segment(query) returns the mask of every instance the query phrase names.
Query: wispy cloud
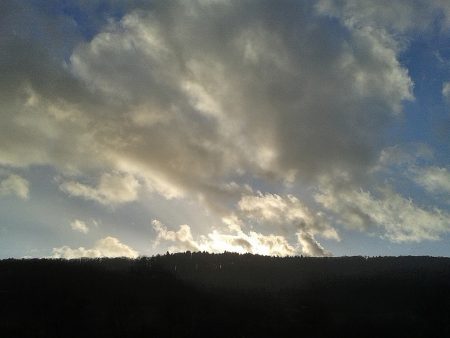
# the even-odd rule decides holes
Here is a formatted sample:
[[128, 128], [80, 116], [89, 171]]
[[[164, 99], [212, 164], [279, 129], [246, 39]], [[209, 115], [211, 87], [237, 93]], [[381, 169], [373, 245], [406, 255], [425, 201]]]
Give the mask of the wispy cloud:
[[100, 179], [98, 186], [94, 187], [74, 181], [68, 181], [64, 182], [60, 185], [60, 189], [71, 196], [80, 197], [89, 200], [93, 200], [106, 205], [113, 205], [135, 201], [138, 197], [138, 190], [140, 186], [139, 182], [131, 175], [127, 174], [123, 175], [117, 174], [103, 174]]
[[59, 248], [53, 248], [53, 258], [60, 258], [71, 259], [85, 257], [89, 258], [112, 257], [124, 257], [135, 258], [138, 256], [138, 252], [126, 245], [122, 243], [118, 239], [114, 237], [109, 236], [102, 239], [98, 240], [92, 248], [88, 248], [81, 247], [73, 249], [67, 246], [57, 247]]
[[7, 177], [1, 180], [0, 181], [0, 195], [14, 195], [20, 198], [25, 200], [29, 198], [29, 182], [21, 176], [14, 174], [12, 174]]
[[72, 230], [86, 234], [89, 232], [89, 228], [87, 224], [83, 221], [76, 219], [70, 223]]

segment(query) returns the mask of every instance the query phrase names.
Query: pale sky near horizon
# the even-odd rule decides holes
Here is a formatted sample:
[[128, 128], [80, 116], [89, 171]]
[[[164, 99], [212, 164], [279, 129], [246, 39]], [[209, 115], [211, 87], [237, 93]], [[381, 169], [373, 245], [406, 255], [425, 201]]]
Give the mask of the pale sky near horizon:
[[440, 0], [366, 0], [268, 1], [179, 0], [9, 1], [0, 2], [0, 257], [133, 257], [173, 251], [247, 252], [269, 255], [423, 255], [450, 256], [450, 1]]

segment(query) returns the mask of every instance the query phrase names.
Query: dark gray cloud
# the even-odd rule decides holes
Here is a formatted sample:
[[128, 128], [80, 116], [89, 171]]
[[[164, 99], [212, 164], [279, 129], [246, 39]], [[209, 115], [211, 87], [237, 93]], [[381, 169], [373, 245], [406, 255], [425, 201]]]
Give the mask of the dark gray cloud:
[[[351, 31], [317, 15], [309, 4], [263, 2], [229, 3], [218, 2], [156, 3], [151, 10], [132, 11], [121, 20], [108, 25], [90, 41], [77, 47], [66, 65], [58, 54], [65, 46], [44, 46], [40, 39], [30, 46], [33, 34], [26, 32], [23, 47], [18, 37], [6, 42], [9, 58], [6, 84], [25, 98], [32, 110], [45, 109], [57, 105], [66, 112], [70, 106], [86, 119], [86, 124], [79, 127], [76, 138], [90, 137], [103, 150], [120, 144], [129, 158], [148, 165], [174, 179], [181, 176], [221, 176], [229, 172], [248, 171], [252, 173], [287, 178], [296, 172], [301, 176], [312, 176], [329, 168], [362, 167], [374, 157], [372, 143], [377, 131], [404, 99], [410, 98], [410, 81], [391, 50], [378, 37]], [[46, 150], [50, 135], [46, 130], [34, 131], [36, 143]], [[57, 40], [51, 34], [60, 24], [69, 24], [60, 18], [61, 23], [37, 23], [38, 27], [51, 26], [50, 32], [41, 33], [45, 40]], [[73, 127], [68, 118], [64, 121], [52, 121], [57, 129]], [[202, 177], [188, 177], [188, 182], [202, 181]], [[12, 11], [17, 16], [25, 21], [28, 16]], [[21, 134], [22, 143], [33, 141]], [[96, 102], [87, 107], [90, 96]], [[72, 139], [76, 149], [80, 140]], [[64, 133], [64, 138], [70, 138], [72, 133]], [[150, 158], [164, 158], [153, 163]], [[35, 13], [32, 17], [47, 19]]]
[[73, 73], [117, 108], [108, 121], [114, 131], [134, 136], [133, 144], [126, 145], [124, 150], [131, 161], [141, 163], [180, 186], [204, 184], [205, 180], [215, 180], [229, 174], [243, 172], [270, 177], [290, 179], [296, 174], [301, 178], [314, 178], [318, 174], [335, 170], [362, 170], [373, 162], [377, 152], [373, 145], [380, 129], [400, 106], [402, 100], [411, 98], [409, 77], [396, 60], [394, 51], [378, 36], [365, 31], [351, 31], [315, 14], [312, 7], [289, 3], [275, 6], [273, 2], [236, 4], [216, 2], [206, 2], [197, 4], [161, 6], [151, 11], [134, 11], [120, 21], [112, 24], [90, 42], [77, 48], [71, 59]]

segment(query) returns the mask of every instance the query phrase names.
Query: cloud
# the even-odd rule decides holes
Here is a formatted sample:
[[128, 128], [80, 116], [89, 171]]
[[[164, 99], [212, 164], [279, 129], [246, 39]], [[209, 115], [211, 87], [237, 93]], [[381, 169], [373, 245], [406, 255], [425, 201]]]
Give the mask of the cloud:
[[77, 219], [72, 222], [71, 221], [70, 227], [71, 225], [72, 230], [80, 232], [84, 234], [86, 234], [89, 232], [89, 228], [87, 224], [84, 222]]
[[138, 190], [140, 186], [139, 182], [131, 175], [127, 174], [111, 174], [105, 173], [100, 177], [100, 181], [96, 187], [92, 187], [75, 181], [66, 181], [60, 185], [60, 189], [69, 195], [83, 198], [89, 200], [93, 200], [105, 205], [112, 205], [131, 202], [137, 200], [138, 196]]
[[445, 82], [443, 85], [442, 91], [442, 95], [448, 100], [450, 100], [450, 82]]
[[152, 223], [154, 229], [157, 233], [156, 242], [157, 243], [161, 240], [169, 241], [177, 243], [177, 249], [180, 251], [188, 250], [195, 251], [200, 251], [200, 247], [198, 243], [195, 242], [192, 236], [190, 227], [186, 224], [180, 225], [180, 229], [177, 231], [173, 231], [169, 230], [158, 220], [153, 220]]
[[0, 56], [0, 72], [2, 76], [0, 83], [0, 98], [2, 102], [0, 113], [2, 120], [0, 127], [0, 165], [24, 167], [31, 165], [51, 165], [60, 169], [83, 166], [86, 161], [83, 157], [89, 148], [89, 154], [96, 147], [94, 142], [90, 142], [90, 147], [86, 147], [85, 141], [89, 138], [89, 132], [83, 130], [84, 122], [82, 118], [85, 113], [82, 108], [84, 102], [92, 102], [93, 98], [66, 69], [64, 58], [71, 53], [72, 46], [79, 41], [72, 18], [45, 11], [48, 6], [35, 6], [30, 2], [22, 3], [2, 2], [0, 10], [1, 29], [4, 34], [1, 42], [3, 52]]
[[81, 247], [75, 249], [65, 246], [53, 249], [53, 253], [52, 258], [60, 258], [71, 259], [85, 257], [89, 258], [112, 257], [122, 257], [135, 258], [138, 256], [138, 252], [126, 245], [122, 243], [115, 237], [109, 236], [99, 240], [95, 243], [94, 248], [88, 249]]
[[398, 0], [394, 2], [387, 0], [374, 1], [366, 0], [320, 0], [317, 4], [318, 10], [322, 13], [334, 16], [340, 18], [348, 25], [354, 27], [368, 26], [377, 29], [381, 29], [404, 33], [408, 31], [426, 30], [436, 17], [437, 12], [442, 14], [447, 25], [450, 24], [450, 6], [446, 0], [417, 0], [413, 1], [407, 0]]
[[[51, 15], [39, 6], [1, 3], [0, 26], [5, 37], [2, 44], [7, 53], [0, 53], [0, 115], [0, 165], [17, 168], [43, 166], [54, 168], [62, 178], [60, 189], [67, 194], [106, 205], [117, 205], [137, 200], [143, 187], [168, 199], [178, 198], [196, 202], [220, 219], [234, 214], [242, 223], [241, 233], [236, 228], [228, 239], [226, 226], [214, 235], [227, 245], [283, 253], [294, 252], [287, 239], [298, 233], [297, 244], [307, 252], [325, 254], [314, 236], [338, 239], [338, 233], [316, 206], [307, 207], [292, 195], [252, 193], [267, 186], [281, 192], [289, 184], [308, 194], [325, 177], [330, 181], [342, 172], [349, 177], [346, 188], [330, 187], [324, 194], [335, 199], [342, 194], [356, 198], [355, 205], [365, 194], [343, 192], [360, 185], [377, 186], [370, 175], [381, 150], [385, 148], [384, 131], [402, 112], [403, 102], [413, 99], [413, 82], [398, 56], [408, 42], [403, 36], [412, 30], [426, 30], [438, 10], [447, 18], [449, 6], [443, 1], [407, 1], [387, 2], [322, 0], [315, 3], [300, 1], [164, 1], [156, 0], [150, 5], [119, 5], [122, 15], [85, 23], [92, 29], [87, 39], [69, 15]], [[160, 229], [161, 239], [194, 245], [189, 228], [183, 227], [176, 231]], [[80, 2], [76, 6], [95, 13], [95, 6]], [[261, 227], [252, 233], [246, 223]], [[333, 206], [322, 211], [341, 209]]]
[[378, 197], [365, 190], [352, 190], [330, 191], [325, 188], [320, 193], [316, 195], [316, 200], [320, 203], [327, 209], [335, 213], [337, 219], [348, 228], [371, 231], [375, 230], [374, 227], [380, 228], [383, 232], [382, 236], [394, 242], [419, 242], [423, 240], [436, 240], [446, 233], [450, 232], [450, 214], [437, 208], [423, 208], [414, 203], [411, 199], [407, 199], [394, 192], [388, 187], [378, 189]]
[[450, 171], [446, 168], [439, 167], [435, 166], [430, 166], [428, 167], [417, 167], [412, 170], [413, 174], [412, 179], [418, 184], [425, 188], [428, 192], [435, 193], [445, 193], [450, 194]]
[[311, 210], [301, 203], [299, 199], [292, 195], [282, 196], [275, 194], [257, 192], [257, 195], [244, 195], [238, 203], [239, 217], [251, 220], [255, 220], [261, 223], [267, 223], [274, 227], [289, 227], [294, 230], [300, 230], [322, 235], [324, 237], [331, 239], [339, 240], [339, 236], [335, 229], [331, 226], [320, 212], [313, 213]]
[[[200, 201], [221, 217], [235, 211], [242, 217], [265, 223], [275, 220], [260, 218], [261, 202], [278, 214], [277, 225], [270, 233], [287, 231], [282, 227], [302, 226], [307, 233], [338, 239], [337, 232], [319, 217], [292, 199], [273, 196], [243, 197], [244, 188], [226, 189], [228, 183], [245, 175], [270, 181], [293, 182], [297, 179], [313, 183], [319, 176], [338, 170], [362, 173], [373, 162], [378, 151], [373, 147], [381, 129], [401, 110], [401, 102], [412, 98], [410, 77], [397, 60], [396, 50], [382, 34], [365, 30], [353, 30], [329, 20], [308, 4], [279, 3], [252, 1], [244, 3], [192, 2], [188, 6], [181, 1], [130, 11], [119, 20], [110, 22], [88, 41], [74, 45], [66, 68], [57, 68], [71, 90], [63, 93], [56, 87], [50, 95], [32, 84], [20, 89], [27, 99], [25, 105], [14, 105], [17, 113], [13, 125], [20, 121], [21, 128], [34, 131], [29, 135], [38, 135], [20, 149], [33, 149], [31, 156], [25, 153], [19, 158], [7, 153], [2, 162], [20, 166], [33, 163], [54, 165], [62, 171], [72, 170], [83, 173], [86, 169], [107, 172], [122, 172], [123, 176], [103, 174], [97, 187], [67, 179], [60, 187], [65, 193], [104, 204], [117, 204], [136, 200], [138, 184], [133, 176], [140, 176], [148, 188], [168, 198], [183, 197]], [[39, 118], [46, 121], [39, 124], [32, 111], [40, 111]], [[50, 151], [49, 143], [58, 145], [56, 151]], [[70, 95], [72, 91], [78, 95], [76, 100]]]
[[320, 243], [317, 242], [317, 241], [312, 234], [305, 232], [299, 232], [297, 233], [298, 241], [302, 248], [302, 253], [307, 256], [319, 256], [317, 257], [331, 256], [331, 253], [323, 248]]
[[29, 198], [29, 182], [25, 179], [15, 174], [11, 174], [6, 178], [0, 181], [0, 195], [15, 195], [20, 198], [25, 200]]
[[[296, 4], [288, 2], [276, 3], [255, 1], [230, 3], [193, 1], [188, 5], [181, 1], [171, 3], [159, 2], [150, 8], [130, 11], [121, 20], [109, 22], [88, 42], [74, 41], [69, 62], [64, 67], [51, 63], [54, 58], [43, 57], [41, 62], [48, 62], [50, 66], [37, 69], [33, 62], [29, 67], [38, 71], [40, 82], [64, 84], [58, 87], [40, 88], [28, 72], [10, 66], [8, 73], [17, 80], [6, 84], [13, 97], [23, 96], [25, 100], [8, 100], [10, 107], [5, 119], [4, 147], [0, 148], [0, 163], [13, 165], [48, 164], [63, 170], [93, 168], [104, 171], [119, 170], [141, 175], [158, 186], [176, 187], [175, 196], [207, 194], [228, 177], [243, 174], [292, 180], [297, 175], [303, 178], [313, 178], [331, 168], [339, 167], [359, 171], [370, 163], [376, 151], [372, 145], [379, 131], [401, 106], [401, 102], [411, 98], [411, 80], [396, 58], [395, 50], [378, 35], [369, 32], [351, 31], [322, 16], [306, 3]], [[28, 51], [9, 49], [31, 63]], [[59, 44], [49, 50], [60, 56]], [[31, 40], [31, 33], [24, 32], [22, 40]], [[31, 49], [41, 47], [37, 42]]]
[[412, 143], [414, 144], [396, 145], [390, 146], [383, 149], [380, 153], [377, 165], [375, 167], [376, 170], [382, 170], [389, 169], [389, 167], [400, 166], [408, 166], [415, 165], [418, 160], [431, 160], [434, 156], [433, 152], [431, 148], [425, 144], [420, 143], [416, 144]]
[[253, 231], [245, 232], [241, 229], [240, 225], [234, 222], [238, 221], [235, 217], [234, 219], [228, 219], [229, 228], [222, 231], [214, 230], [206, 235], [200, 236], [198, 240], [194, 239], [189, 225], [181, 225], [177, 231], [169, 230], [159, 220], [152, 220], [153, 227], [157, 234], [154, 244], [156, 246], [164, 242], [174, 243], [168, 249], [175, 252], [188, 250], [193, 251], [226, 252], [224, 251], [243, 253], [249, 252], [255, 254], [275, 256], [290, 256], [302, 254], [309, 256], [327, 256], [332, 255], [327, 251], [315, 240], [314, 235], [308, 232], [301, 231], [297, 232], [298, 245], [292, 245], [284, 236], [272, 234], [264, 234]]
[[225, 233], [215, 230], [205, 236], [200, 236], [200, 240], [194, 240], [189, 225], [181, 225], [177, 231], [168, 230], [159, 220], [153, 220], [152, 222], [154, 229], [158, 234], [154, 245], [159, 245], [161, 241], [165, 241], [175, 243], [168, 249], [171, 251], [183, 251], [187, 250], [196, 251], [222, 252], [226, 251], [243, 253], [248, 252], [256, 254], [282, 256], [293, 255], [297, 252], [295, 248], [289, 244], [287, 240], [282, 236], [273, 234], [265, 235], [252, 231], [246, 234], [237, 227]]
[[[314, 236], [318, 235], [326, 239], [340, 240], [339, 234], [333, 226], [331, 226], [323, 213], [319, 211], [314, 212], [293, 195], [264, 194], [258, 191], [255, 195], [243, 195], [238, 203], [237, 212], [227, 219], [222, 220], [232, 228], [235, 227], [239, 233], [241, 228], [246, 223], [255, 221], [259, 229], [264, 227], [271, 231], [280, 232], [287, 235], [295, 234], [298, 242], [298, 247], [294, 253], [301, 253], [308, 256], [327, 256], [331, 254], [321, 246]], [[287, 254], [291, 249], [281, 251]]]
[[430, 193], [435, 194], [450, 193], [450, 171], [446, 168], [428, 164], [433, 160], [434, 155], [430, 148], [422, 144], [411, 145], [405, 146], [394, 146], [384, 149], [380, 154], [378, 163], [374, 168], [374, 172], [378, 171], [391, 172], [396, 170], [400, 172], [400, 177], [408, 179], [420, 186]]

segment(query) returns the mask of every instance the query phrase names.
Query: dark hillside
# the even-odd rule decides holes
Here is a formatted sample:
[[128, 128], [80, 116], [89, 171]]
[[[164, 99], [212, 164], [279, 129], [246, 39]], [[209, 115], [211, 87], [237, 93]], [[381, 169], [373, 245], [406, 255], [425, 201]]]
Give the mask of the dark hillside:
[[383, 257], [366, 259], [361, 257], [327, 258], [310, 258], [294, 257], [280, 258], [227, 253], [219, 255], [189, 252], [134, 260], [123, 259], [39, 260], [0, 260], [0, 337], [263, 337], [450, 337], [450, 259], [427, 257]]

